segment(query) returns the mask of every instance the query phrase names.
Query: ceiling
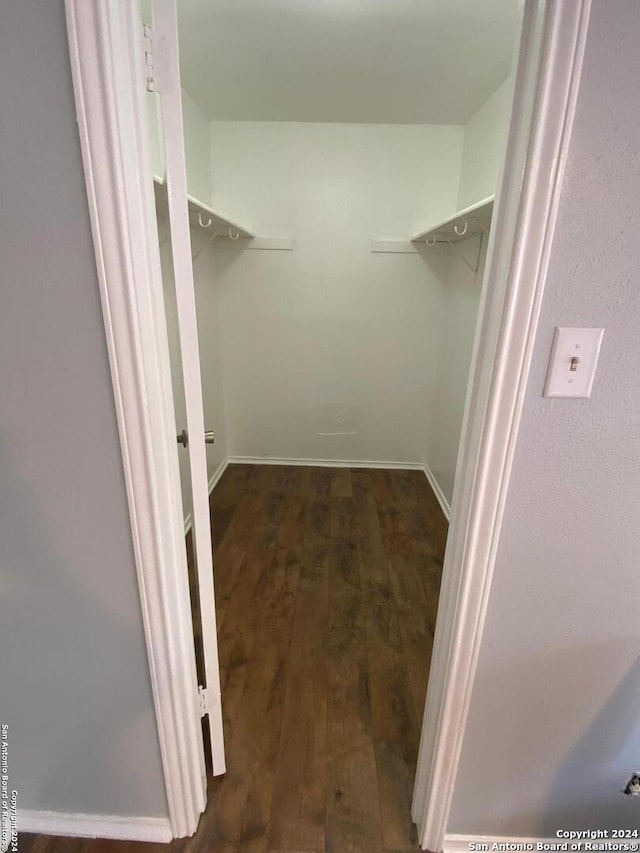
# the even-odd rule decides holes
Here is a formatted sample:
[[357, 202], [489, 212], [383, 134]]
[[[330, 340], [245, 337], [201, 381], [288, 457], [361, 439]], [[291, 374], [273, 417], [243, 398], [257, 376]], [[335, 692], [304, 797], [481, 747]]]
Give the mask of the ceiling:
[[508, 75], [520, 17], [519, 0], [178, 0], [182, 81], [185, 88], [211, 120], [300, 121], [363, 123], [464, 124]]

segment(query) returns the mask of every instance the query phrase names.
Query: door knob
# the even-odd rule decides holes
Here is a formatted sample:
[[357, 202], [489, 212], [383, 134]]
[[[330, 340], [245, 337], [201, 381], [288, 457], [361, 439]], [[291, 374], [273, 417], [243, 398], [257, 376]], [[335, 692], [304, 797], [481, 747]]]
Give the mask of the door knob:
[[[186, 448], [188, 443], [188, 437], [186, 429], [183, 429], [180, 434], [177, 435], [177, 442]], [[213, 444], [215, 441], [215, 431], [205, 431], [204, 435], [205, 443], [209, 444]]]

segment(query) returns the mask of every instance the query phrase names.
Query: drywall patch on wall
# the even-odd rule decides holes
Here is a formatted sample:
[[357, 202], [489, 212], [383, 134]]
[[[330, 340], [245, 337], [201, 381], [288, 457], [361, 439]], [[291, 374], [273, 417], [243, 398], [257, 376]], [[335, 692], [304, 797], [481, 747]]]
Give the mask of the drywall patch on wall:
[[225, 397], [230, 456], [405, 461], [424, 463], [430, 405], [441, 333], [442, 281], [450, 259], [446, 256], [374, 255], [369, 251], [372, 237], [407, 237], [426, 221], [449, 215], [455, 208], [463, 138], [461, 127], [213, 122], [211, 126], [213, 187], [216, 204], [250, 220], [260, 234], [293, 236], [296, 241], [294, 252], [212, 252], [215, 281], [220, 293], [220, 329], [223, 342]]
[[[638, 619], [640, 549], [638, 544], [640, 477], [640, 356], [638, 351], [640, 242], [640, 163], [637, 152], [640, 115], [630, 108], [640, 88], [640, 66], [637, 61], [637, 34], [640, 29], [640, 5], [607, 0], [593, 4], [574, 127], [540, 321], [498, 551], [493, 582], [448, 832], [552, 837], [561, 828], [600, 829], [638, 827], [638, 799], [622, 794], [623, 783], [636, 770], [640, 753], [640, 623]], [[542, 394], [555, 325], [607, 327], [591, 399], [543, 399]]]

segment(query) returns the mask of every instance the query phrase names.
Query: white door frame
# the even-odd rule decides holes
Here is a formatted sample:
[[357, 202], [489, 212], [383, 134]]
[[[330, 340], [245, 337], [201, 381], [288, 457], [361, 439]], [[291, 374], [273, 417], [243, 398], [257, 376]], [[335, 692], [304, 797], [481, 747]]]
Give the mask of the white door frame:
[[100, 291], [123, 462], [150, 673], [172, 833], [175, 838], [193, 834], [206, 804], [206, 777], [192, 627], [168, 344], [153, 188], [144, 106], [146, 72], [139, 4], [130, 0], [66, 0], [67, 23], [75, 98]]
[[503, 514], [544, 287], [577, 96], [589, 18], [590, 0], [526, 0], [515, 79], [512, 115], [503, 172], [496, 197], [458, 461], [433, 652], [422, 731], [412, 811], [422, 849], [440, 852], [443, 848], [471, 697]]
[[[152, 180], [143, 105], [145, 69], [141, 56], [142, 35], [137, 3], [126, 0], [66, 0], [72, 72], [100, 289], [129, 506], [143, 619], [173, 837], [193, 834], [206, 803], [206, 787], [175, 440], [175, 426]], [[544, 284], [577, 93], [588, 20], [589, 0], [526, 0], [511, 127], [502, 182], [496, 201], [481, 310], [463, 428], [413, 806], [422, 847], [442, 851], [475, 672], [498, 538]]]
[[164, 156], [169, 230], [183, 389], [191, 494], [192, 544], [198, 592], [201, 635], [200, 644], [205, 685], [200, 688], [203, 706], [208, 716], [207, 739], [210, 750], [213, 775], [220, 775], [226, 772], [215, 600], [213, 554], [205, 437], [203, 394], [187, 190], [186, 158], [179, 62], [177, 0], [153, 0], [152, 45], [162, 44], [163, 66], [151, 85], [159, 92], [161, 137]]

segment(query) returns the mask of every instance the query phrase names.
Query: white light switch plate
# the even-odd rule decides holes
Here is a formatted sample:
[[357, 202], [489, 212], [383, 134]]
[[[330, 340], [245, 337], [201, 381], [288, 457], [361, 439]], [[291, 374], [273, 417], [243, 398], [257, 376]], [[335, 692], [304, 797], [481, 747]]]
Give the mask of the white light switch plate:
[[604, 331], [602, 328], [579, 328], [557, 327], [552, 348], [544, 396], [549, 397], [590, 397]]

